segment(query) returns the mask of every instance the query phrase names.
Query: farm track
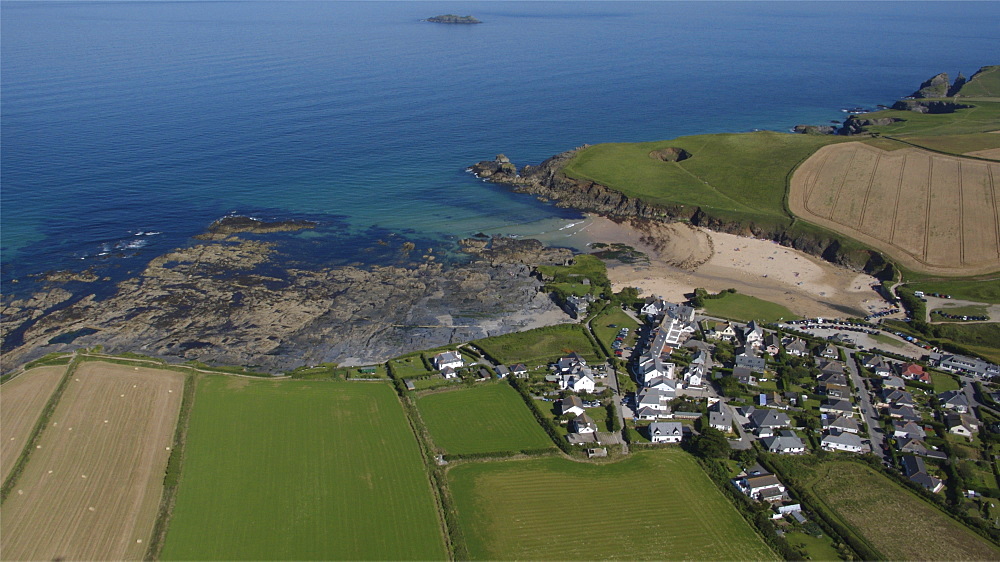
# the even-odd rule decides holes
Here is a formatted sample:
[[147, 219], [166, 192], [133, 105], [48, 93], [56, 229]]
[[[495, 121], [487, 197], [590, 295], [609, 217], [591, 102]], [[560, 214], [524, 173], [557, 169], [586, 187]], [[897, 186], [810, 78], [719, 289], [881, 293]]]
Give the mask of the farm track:
[[923, 263], [927, 263], [929, 246], [929, 236], [931, 228], [931, 211], [933, 199], [932, 197], [933, 189], [933, 179], [934, 159], [930, 158], [927, 176], [927, 183], [928, 185], [925, 211], [923, 248], [922, 259]]
[[882, 155], [877, 153], [875, 162], [871, 170], [867, 184], [866, 190], [861, 209], [857, 223], [857, 228], [862, 228], [866, 212], [868, 209], [868, 204], [874, 181]]
[[958, 172], [958, 198], [959, 202], [958, 206], [959, 214], [959, 235], [958, 237], [960, 249], [960, 264], [966, 265], [965, 243], [966, 233], [964, 218], [964, 205], [963, 170], [963, 165], [959, 161]]
[[893, 206], [893, 219], [890, 228], [890, 232], [888, 238], [888, 242], [893, 243], [895, 242], [895, 231], [898, 220], [898, 215], [900, 204], [900, 197], [902, 189], [904, 175], [901, 171], [906, 169], [906, 163], [908, 155], [904, 154], [900, 173], [897, 184], [896, 193]]
[[[997, 206], [997, 202], [996, 185], [992, 167], [987, 167], [992, 207], [994, 216], [1000, 217], [1000, 211]], [[997, 259], [1000, 260], [1000, 221], [997, 221], [994, 225], [994, 231], [996, 239]]]

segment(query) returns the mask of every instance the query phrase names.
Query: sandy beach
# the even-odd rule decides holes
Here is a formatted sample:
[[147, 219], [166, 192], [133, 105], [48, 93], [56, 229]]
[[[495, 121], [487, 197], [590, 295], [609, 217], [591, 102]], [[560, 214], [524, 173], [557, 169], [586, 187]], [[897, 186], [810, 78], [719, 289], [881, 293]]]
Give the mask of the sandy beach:
[[861, 316], [884, 307], [884, 301], [869, 287], [877, 281], [871, 276], [839, 267], [799, 251], [768, 241], [715, 232], [681, 223], [663, 223], [648, 221], [619, 223], [603, 217], [591, 216], [572, 230], [573, 245], [581, 249], [595, 242], [627, 244], [649, 255], [649, 265], [609, 264], [609, 277], [615, 290], [628, 286], [638, 287], [643, 295], [658, 295], [670, 300], [682, 300], [698, 286], [714, 292], [728, 288], [784, 305], [797, 314], [808, 317], [835, 317]]

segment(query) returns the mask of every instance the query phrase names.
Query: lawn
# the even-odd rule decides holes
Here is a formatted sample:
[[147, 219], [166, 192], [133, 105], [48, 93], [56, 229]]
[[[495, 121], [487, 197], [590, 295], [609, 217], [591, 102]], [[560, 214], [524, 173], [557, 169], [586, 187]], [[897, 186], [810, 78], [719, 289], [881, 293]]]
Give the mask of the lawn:
[[1000, 555], [999, 549], [931, 505], [876, 471], [859, 463], [848, 461], [833, 461], [816, 466], [810, 487], [829, 508], [874, 548], [890, 560], [946, 560], [969, 559], [997, 560]]
[[447, 556], [431, 487], [419, 449], [391, 384], [327, 381], [268, 381], [209, 375], [199, 382], [190, 422], [181, 481], [162, 556], [165, 560], [368, 559], [443, 559]]
[[[765, 131], [749, 133], [688, 136], [666, 141], [642, 143], [617, 143], [596, 145], [582, 150], [564, 169], [566, 176], [598, 182], [630, 196], [661, 205], [693, 205], [731, 215], [745, 215], [751, 218], [788, 225], [789, 219], [783, 204], [788, 173], [821, 146], [844, 140], [833, 136], [797, 135]], [[693, 156], [679, 162], [664, 162], [650, 156], [651, 152], [667, 147], [682, 148]]]
[[617, 336], [621, 328], [629, 328], [630, 332], [624, 339], [625, 346], [634, 346], [637, 336], [637, 331], [640, 326], [633, 318], [616, 306], [608, 308], [592, 320], [591, 325], [596, 336], [606, 347], [610, 351]]
[[523, 363], [529, 366], [553, 362], [560, 357], [575, 351], [589, 361], [596, 361], [601, 355], [585, 332], [586, 328], [578, 324], [561, 324], [477, 340], [473, 344], [483, 350], [499, 363], [506, 364]]
[[473, 387], [466, 387], [429, 394], [418, 398], [417, 406], [436, 446], [442, 453], [465, 454], [550, 448], [555, 446], [538, 423], [518, 393], [506, 382], [480, 383]]
[[751, 296], [738, 293], [725, 293], [721, 298], [704, 298], [704, 309], [706, 314], [717, 317], [746, 322], [753, 320], [768, 322], [776, 322], [782, 319], [787, 320], [800, 318], [784, 306]]
[[677, 448], [637, 452], [617, 463], [595, 465], [555, 457], [498, 463], [478, 463], [455, 466], [448, 473], [461, 527], [471, 559], [597, 560], [611, 558], [640, 559], [705, 559], [750, 560], [775, 559], [774, 554], [707, 477], [691, 455]]
[[932, 381], [934, 394], [939, 394], [946, 391], [959, 389], [960, 385], [957, 379], [951, 375], [938, 371], [931, 370], [929, 371]]
[[786, 539], [790, 545], [804, 549], [811, 560], [826, 561], [837, 561], [841, 560], [838, 551], [834, 547], [829, 537], [825, 535], [817, 537], [804, 532], [797, 531], [786, 533]]
[[436, 372], [427, 369], [422, 359], [420, 354], [411, 354], [390, 360], [388, 364], [397, 378], [405, 378], [427, 376]]

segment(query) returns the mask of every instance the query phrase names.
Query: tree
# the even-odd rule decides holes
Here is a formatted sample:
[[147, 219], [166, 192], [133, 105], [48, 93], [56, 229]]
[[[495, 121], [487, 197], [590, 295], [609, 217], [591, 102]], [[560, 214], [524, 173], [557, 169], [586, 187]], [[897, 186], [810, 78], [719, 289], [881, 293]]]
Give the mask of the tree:
[[721, 431], [707, 426], [693, 441], [693, 451], [698, 455], [708, 459], [727, 459], [730, 452], [729, 442]]

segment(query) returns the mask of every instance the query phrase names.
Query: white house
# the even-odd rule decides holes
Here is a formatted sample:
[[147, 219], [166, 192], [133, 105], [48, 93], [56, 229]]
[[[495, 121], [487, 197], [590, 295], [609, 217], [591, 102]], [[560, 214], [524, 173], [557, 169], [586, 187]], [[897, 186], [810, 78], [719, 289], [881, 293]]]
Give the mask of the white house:
[[715, 322], [708, 325], [706, 332], [706, 338], [727, 341], [733, 341], [736, 337], [737, 333], [731, 322]]
[[442, 370], [448, 367], [455, 369], [459, 369], [464, 367], [464, 362], [459, 352], [455, 351], [447, 351], [438, 354], [433, 357], [433, 364], [437, 370]]
[[806, 450], [805, 445], [801, 439], [793, 432], [789, 430], [781, 430], [779, 434], [761, 439], [761, 443], [769, 452], [783, 454], [803, 454]]
[[596, 385], [594, 378], [589, 372], [583, 372], [571, 374], [565, 374], [559, 377], [558, 383], [560, 390], [568, 390], [577, 393], [590, 393], [594, 392]]
[[756, 322], [757, 321], [750, 321], [742, 331], [742, 335], [745, 346], [756, 350], [760, 348], [763, 342], [764, 336], [764, 332]]
[[860, 452], [864, 449], [863, 444], [859, 436], [855, 434], [846, 432], [837, 434], [832, 433], [824, 437], [821, 442], [822, 449], [833, 451]]
[[679, 422], [654, 422], [649, 425], [650, 438], [653, 443], [680, 443], [683, 436], [683, 425]]
[[733, 420], [731, 412], [728, 405], [720, 401], [709, 407], [709, 425], [714, 428], [725, 433], [732, 433], [732, 424]]
[[641, 410], [645, 408], [668, 413], [670, 409], [668, 403], [674, 396], [670, 396], [666, 395], [660, 391], [649, 389], [639, 393], [637, 397], [637, 408]]
[[584, 434], [597, 432], [597, 427], [596, 422], [585, 413], [584, 413], [577, 416], [577, 417], [570, 421], [571, 428], [574, 433]]
[[577, 416], [586, 413], [582, 401], [578, 396], [569, 396], [559, 401], [561, 415], [570, 414]]
[[737, 487], [745, 494], [756, 500], [763, 501], [775, 501], [780, 498], [787, 489], [774, 474], [767, 473], [756, 476], [748, 476], [736, 481]]

